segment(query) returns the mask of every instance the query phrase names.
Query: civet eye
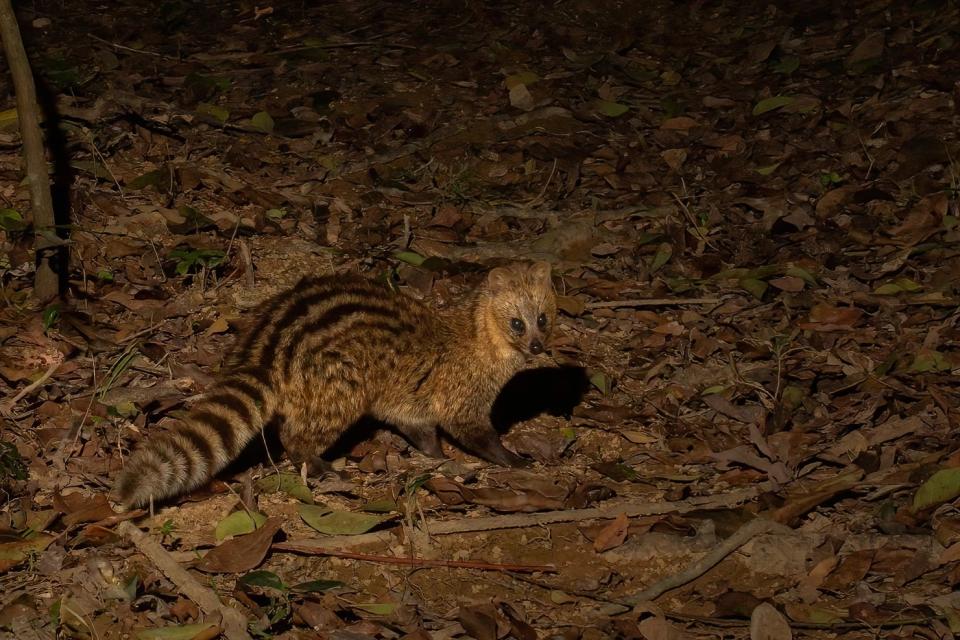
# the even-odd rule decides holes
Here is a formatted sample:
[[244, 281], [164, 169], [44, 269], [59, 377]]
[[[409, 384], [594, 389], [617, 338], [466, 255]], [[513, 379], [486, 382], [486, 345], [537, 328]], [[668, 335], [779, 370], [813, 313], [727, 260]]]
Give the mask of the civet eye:
[[524, 332], [525, 328], [524, 322], [518, 318], [513, 318], [510, 322], [510, 326], [512, 330], [518, 334], [522, 334]]
[[546, 327], [547, 323], [547, 319], [545, 315], [545, 314], [541, 313], [538, 317], [537, 320], [537, 324], [540, 329], [542, 329]]

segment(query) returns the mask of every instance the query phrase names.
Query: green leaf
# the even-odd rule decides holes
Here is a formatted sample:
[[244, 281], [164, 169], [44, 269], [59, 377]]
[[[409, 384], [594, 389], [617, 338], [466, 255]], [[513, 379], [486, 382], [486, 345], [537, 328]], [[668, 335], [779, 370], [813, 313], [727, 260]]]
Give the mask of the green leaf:
[[631, 467], [620, 462], [608, 461], [591, 465], [591, 469], [615, 481], [620, 482], [633, 481], [638, 478], [638, 473]]
[[363, 511], [374, 513], [390, 513], [398, 510], [399, 506], [395, 500], [389, 499], [382, 499], [368, 502], [361, 507]]
[[12, 108], [0, 111], [0, 131], [15, 130], [18, 126], [19, 119], [17, 110], [16, 108]]
[[154, 628], [144, 629], [137, 631], [134, 637], [138, 640], [191, 640], [201, 634], [217, 626], [213, 623], [195, 623], [197, 624], [177, 625], [160, 628]]
[[135, 404], [131, 401], [127, 400], [128, 401], [122, 401], [111, 407], [116, 415], [129, 418], [136, 416], [139, 412], [139, 411]]
[[20, 231], [26, 228], [27, 225], [24, 222], [21, 214], [16, 210], [8, 208], [0, 208], [0, 228], [1, 228], [7, 231]]
[[314, 511], [312, 505], [299, 505], [298, 510], [302, 519], [310, 526], [319, 532], [331, 535], [353, 535], [365, 533], [388, 518], [380, 516], [356, 512], [338, 511], [332, 511], [328, 509], [326, 514], [319, 515]]
[[261, 526], [266, 522], [267, 518], [264, 514], [255, 512], [252, 514], [243, 510], [232, 513], [218, 523], [215, 529], [215, 537], [218, 542], [228, 537], [242, 535], [250, 533]]
[[602, 372], [597, 372], [590, 375], [589, 379], [590, 383], [602, 393], [605, 394], [609, 393], [612, 387], [609, 378]]
[[576, 439], [576, 431], [571, 427], [564, 427], [559, 430], [561, 435], [565, 440], [572, 441]]
[[300, 516], [309, 526], [312, 521], [317, 520], [332, 512], [333, 510], [325, 505], [321, 504], [302, 504], [297, 506], [297, 509]]
[[923, 289], [922, 285], [907, 277], [899, 277], [892, 282], [903, 291], [912, 293], [920, 291]]
[[259, 570], [248, 573], [237, 580], [238, 584], [242, 584], [252, 586], [272, 588], [280, 591], [284, 591], [288, 590], [288, 586], [273, 572], [264, 570]]
[[60, 317], [60, 304], [53, 304], [44, 310], [42, 318], [42, 325], [45, 332], [57, 323]]
[[273, 208], [269, 209], [265, 212], [266, 217], [272, 220], [279, 220], [285, 217], [287, 214], [286, 210]]
[[952, 500], [960, 495], [960, 468], [941, 469], [935, 473], [919, 487], [914, 497], [913, 506], [914, 511], [920, 511]]
[[728, 387], [725, 385], [714, 385], [704, 389], [701, 393], [701, 395], [713, 395], [725, 391]]
[[197, 107], [197, 112], [213, 118], [221, 123], [225, 123], [229, 118], [230, 114], [229, 110], [219, 106], [208, 103], [200, 103]]
[[251, 125], [255, 128], [265, 133], [271, 134], [274, 129], [274, 121], [270, 114], [265, 111], [260, 111], [251, 117]]
[[394, 257], [399, 260], [415, 266], [420, 266], [425, 262], [426, 258], [417, 253], [410, 251], [401, 251], [394, 254]]
[[350, 605], [355, 609], [359, 609], [375, 615], [390, 615], [395, 611], [398, 605], [395, 603], [371, 603], [367, 604], [356, 604]]
[[903, 289], [895, 283], [887, 283], [877, 287], [873, 293], [876, 295], [896, 295], [903, 292]]
[[535, 83], [540, 79], [538, 75], [530, 71], [523, 71], [523, 72], [509, 76], [505, 80], [506, 89], [512, 89], [518, 85], [529, 85]]
[[756, 169], [756, 173], [762, 176], [767, 176], [771, 174], [783, 163], [778, 162], [777, 163]]
[[628, 112], [629, 108], [627, 105], [603, 100], [597, 100], [596, 107], [600, 113], [609, 117], [618, 117]]
[[752, 112], [754, 116], [760, 115], [783, 107], [792, 104], [795, 100], [795, 98], [788, 96], [774, 96], [762, 100], [756, 104]]
[[114, 277], [111, 271], [104, 269], [97, 271], [96, 278], [102, 282], [114, 282]]
[[171, 178], [171, 172], [169, 168], [165, 166], [143, 174], [135, 178], [128, 184], [128, 188], [136, 190], [141, 190], [151, 186], [156, 187], [158, 191], [164, 192], [168, 191]]
[[802, 268], [794, 266], [791, 266], [785, 270], [784, 275], [798, 277], [805, 281], [808, 285], [815, 287], [819, 285], [815, 277], [806, 270]]
[[800, 58], [796, 56], [784, 56], [773, 66], [773, 70], [778, 73], [781, 73], [785, 75], [790, 75], [800, 67]]
[[269, 493], [282, 492], [304, 503], [310, 504], [314, 503], [313, 495], [309, 488], [304, 484], [300, 475], [292, 473], [279, 473], [262, 478], [256, 483], [259, 489], [265, 493]]
[[306, 593], [321, 592], [345, 586], [343, 582], [334, 580], [313, 580], [296, 584], [290, 587], [290, 590], [295, 592]]
[[739, 281], [739, 285], [753, 295], [757, 300], [762, 300], [763, 296], [768, 288], [769, 285], [765, 281], [754, 278], [744, 278]]
[[671, 244], [664, 242], [659, 245], [651, 263], [650, 272], [655, 273], [669, 261], [673, 253], [673, 248]]
[[952, 364], [943, 353], [933, 350], [922, 350], [916, 354], [912, 363], [909, 368], [909, 372], [914, 373], [941, 372], [952, 370]]

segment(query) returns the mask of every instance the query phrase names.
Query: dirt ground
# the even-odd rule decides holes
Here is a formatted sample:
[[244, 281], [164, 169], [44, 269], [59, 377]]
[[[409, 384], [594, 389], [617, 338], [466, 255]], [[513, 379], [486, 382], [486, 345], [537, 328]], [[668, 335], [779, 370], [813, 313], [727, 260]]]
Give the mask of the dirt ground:
[[[56, 232], [70, 257], [63, 300], [43, 306], [32, 295], [33, 229], [9, 74], [0, 77], [0, 638], [142, 638], [429, 639], [952, 638], [960, 631], [960, 437], [960, 312], [960, 144], [960, 9], [956, 2], [558, 2], [335, 0], [324, 2], [49, 2], [18, 3], [21, 27], [42, 91], [57, 107], [49, 116], [55, 196], [69, 203], [69, 220]], [[148, 513], [119, 513], [106, 496], [135, 443], [179, 416], [213, 379], [257, 304], [309, 273], [363, 273], [440, 306], [481, 280], [485, 269], [516, 259], [544, 259], [552, 263], [561, 316], [543, 368], [512, 382], [499, 406], [507, 445], [537, 462], [528, 470], [500, 469], [445, 445], [450, 461], [427, 459], [394, 433], [362, 431], [335, 452], [332, 473], [306, 480], [283, 458], [257, 454], [199, 492]], [[198, 591], [215, 590], [224, 606], [205, 604]]]

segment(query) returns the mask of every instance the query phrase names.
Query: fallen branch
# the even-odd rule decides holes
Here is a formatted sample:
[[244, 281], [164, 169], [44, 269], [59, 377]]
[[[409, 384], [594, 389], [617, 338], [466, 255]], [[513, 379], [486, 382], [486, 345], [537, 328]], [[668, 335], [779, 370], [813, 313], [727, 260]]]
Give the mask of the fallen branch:
[[783, 526], [762, 518], [755, 518], [741, 528], [696, 562], [688, 566], [681, 571], [662, 579], [646, 589], [629, 597], [621, 599], [618, 603], [627, 606], [635, 606], [640, 603], [653, 601], [666, 592], [689, 583], [705, 573], [757, 535], [783, 529]]
[[[639, 503], [626, 500], [613, 502], [602, 507], [520, 514], [431, 522], [430, 535], [439, 535], [478, 532], [503, 529], [530, 527], [556, 523], [573, 522], [595, 519], [613, 519], [622, 513], [629, 517], [687, 512], [704, 509], [731, 508], [752, 500], [763, 491], [768, 490], [768, 483], [762, 483], [750, 488], [714, 496], [705, 496], [678, 502], [647, 502]], [[397, 540], [391, 530], [357, 535], [346, 535], [291, 541], [305, 550], [334, 550], [376, 543], [388, 543]]]
[[381, 555], [375, 555], [328, 549], [320, 549], [294, 541], [288, 542], [275, 543], [271, 548], [275, 551], [287, 551], [312, 555], [320, 555], [389, 564], [394, 564], [421, 567], [434, 567], [463, 568], [496, 571], [506, 571], [522, 573], [547, 572], [556, 572], [556, 568], [552, 565], [499, 564], [476, 561], [457, 561], [453, 560], [401, 557]]
[[13, 416], [13, 411], [16, 403], [43, 385], [53, 374], [62, 363], [62, 361], [54, 361], [48, 368], [38, 379], [20, 391], [11, 400], [0, 402], [0, 415], [8, 417]]
[[667, 306], [697, 305], [704, 304], [718, 304], [721, 300], [714, 298], [659, 298], [655, 299], [619, 300], [586, 303], [585, 307], [589, 309], [612, 308], [635, 308], [644, 307]]
[[117, 531], [130, 539], [140, 552], [145, 556], [178, 587], [181, 593], [196, 603], [205, 613], [212, 615], [218, 613], [222, 616], [223, 634], [230, 640], [252, 640], [247, 630], [247, 620], [241, 612], [221, 603], [215, 592], [199, 583], [188, 571], [175, 561], [169, 553], [157, 542], [148, 536], [130, 522], [125, 520], [118, 525]]

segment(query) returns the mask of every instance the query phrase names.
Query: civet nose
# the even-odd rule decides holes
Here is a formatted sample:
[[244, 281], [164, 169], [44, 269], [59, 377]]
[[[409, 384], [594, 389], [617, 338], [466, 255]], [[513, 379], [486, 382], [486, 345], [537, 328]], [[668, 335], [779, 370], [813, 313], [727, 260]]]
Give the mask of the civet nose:
[[536, 339], [530, 343], [529, 349], [531, 353], [535, 355], [541, 354], [544, 350], [543, 344], [540, 340]]

